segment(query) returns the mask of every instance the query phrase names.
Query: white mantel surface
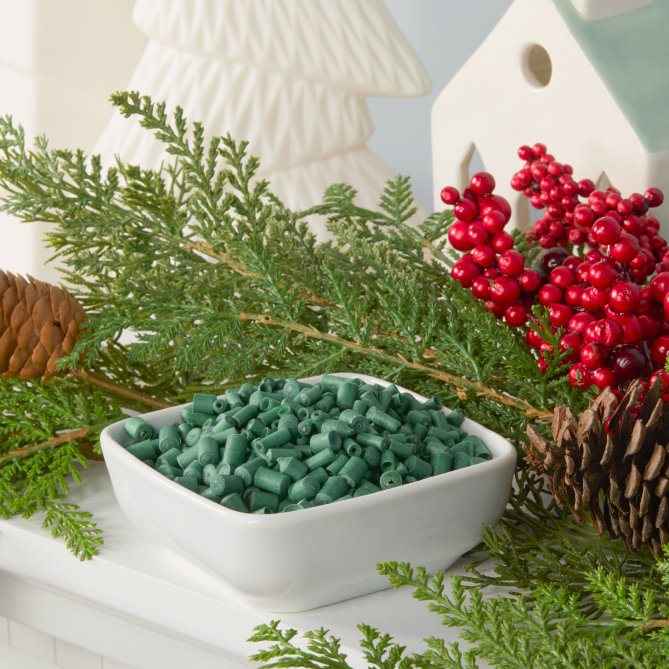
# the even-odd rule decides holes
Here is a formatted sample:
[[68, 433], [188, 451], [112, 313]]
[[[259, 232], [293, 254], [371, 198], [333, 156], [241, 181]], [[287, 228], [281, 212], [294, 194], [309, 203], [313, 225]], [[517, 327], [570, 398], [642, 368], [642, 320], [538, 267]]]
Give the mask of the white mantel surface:
[[[412, 653], [425, 650], [424, 638], [434, 636], [457, 642], [457, 630], [442, 626], [440, 618], [427, 610], [427, 604], [412, 599], [410, 588], [391, 589], [303, 613], [271, 614], [254, 610], [236, 600], [234, 593], [219, 581], [140, 533], [129, 523], [116, 501], [104, 462], [94, 462], [84, 474], [83, 485], [72, 487], [69, 500], [94, 514], [94, 520], [104, 531], [104, 544], [98, 556], [82, 563], [73, 557], [62, 542], [41, 529], [41, 513], [29, 519], [13, 518], [0, 524], [0, 616], [105, 657], [108, 664], [119, 662], [138, 669], [183, 669], [188, 666], [209, 669], [258, 665], [248, 662], [248, 655], [269, 644], [246, 643], [255, 626], [280, 618], [284, 628], [291, 627], [301, 632], [324, 627], [340, 639], [353, 667], [366, 667], [359, 644], [361, 635], [355, 626], [363, 622], [390, 634]], [[447, 574], [464, 573], [462, 559]]]

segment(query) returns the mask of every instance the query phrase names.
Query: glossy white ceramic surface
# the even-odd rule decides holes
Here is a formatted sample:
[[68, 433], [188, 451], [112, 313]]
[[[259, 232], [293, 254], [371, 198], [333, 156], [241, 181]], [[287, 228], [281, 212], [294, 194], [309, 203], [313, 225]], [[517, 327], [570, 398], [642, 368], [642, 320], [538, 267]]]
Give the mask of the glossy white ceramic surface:
[[[239, 513], [222, 507], [172, 482], [127, 452], [120, 444], [127, 440], [122, 421], [106, 428], [101, 435], [102, 448], [117, 499], [126, 516], [142, 532], [189, 559], [193, 563], [221, 579], [247, 604], [264, 611], [279, 612], [303, 611], [388, 588], [388, 580], [375, 572], [375, 564], [384, 561], [406, 561], [426, 567], [431, 572], [442, 570], [479, 542], [481, 525], [495, 525], [503, 513], [509, 495], [516, 458], [515, 450], [507, 440], [467, 418], [461, 428], [483, 439], [493, 456], [491, 461], [363, 497], [291, 513], [264, 516]], [[149, 413], [143, 417], [158, 429], [179, 420], [180, 406]], [[381, 384], [388, 383], [365, 375], [339, 374]], [[322, 377], [303, 379], [314, 384]]]

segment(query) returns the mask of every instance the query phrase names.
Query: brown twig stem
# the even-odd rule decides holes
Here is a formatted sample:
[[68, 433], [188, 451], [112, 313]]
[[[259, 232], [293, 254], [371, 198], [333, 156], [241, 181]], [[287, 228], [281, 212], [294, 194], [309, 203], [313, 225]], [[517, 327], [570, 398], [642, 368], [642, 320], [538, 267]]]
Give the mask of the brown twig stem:
[[504, 395], [482, 383], [455, 376], [439, 370], [414, 362], [410, 362], [400, 354], [395, 356], [375, 347], [366, 347], [354, 342], [342, 339], [334, 335], [321, 332], [315, 328], [298, 323], [275, 320], [264, 314], [247, 314], [243, 313], [238, 317], [242, 321], [254, 321], [263, 325], [275, 326], [299, 333], [305, 336], [327, 341], [364, 355], [370, 355], [426, 373], [430, 377], [435, 378], [455, 387], [461, 391], [468, 392], [473, 392], [478, 396], [484, 396], [500, 403], [520, 410], [531, 419], [553, 421], [553, 412], [540, 410], [533, 407], [526, 401]]
[[69, 372], [70, 375], [83, 381], [102, 388], [131, 400], [159, 409], [173, 407], [174, 405], [166, 401], [153, 398], [143, 393], [125, 387], [101, 376], [87, 370], [78, 368]]
[[89, 434], [96, 426], [89, 427], [64, 433], [39, 444], [10, 452], [0, 458], [0, 462], [13, 457], [26, 456], [38, 450], [46, 447], [51, 448], [67, 443], [76, 439], [82, 438]]

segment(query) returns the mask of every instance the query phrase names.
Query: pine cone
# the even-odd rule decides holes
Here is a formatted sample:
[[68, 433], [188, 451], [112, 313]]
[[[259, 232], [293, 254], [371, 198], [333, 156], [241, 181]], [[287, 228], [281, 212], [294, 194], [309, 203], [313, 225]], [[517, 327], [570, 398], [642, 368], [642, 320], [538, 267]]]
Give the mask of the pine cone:
[[[654, 554], [659, 555], [662, 545], [669, 543], [668, 519], [669, 515], [669, 462], [665, 462], [669, 447], [669, 402], [665, 408], [662, 397], [662, 379], [658, 378], [648, 392], [635, 421], [629, 417], [641, 393], [641, 385], [635, 380], [619, 404], [610, 389], [606, 389], [576, 420], [569, 408], [557, 404], [552, 425], [553, 444], [545, 440], [533, 425], [528, 425], [527, 432], [531, 444], [523, 447], [527, 454], [526, 460], [538, 474], [548, 474], [550, 489], [557, 503], [563, 507], [566, 503], [580, 524], [587, 523], [583, 513], [587, 512], [600, 535], [606, 532], [613, 538], [620, 538], [630, 550], [637, 550], [644, 541]], [[599, 492], [603, 491], [603, 504]]]
[[59, 358], [70, 353], [80, 335], [79, 325], [87, 319], [82, 306], [66, 289], [44, 283], [28, 276], [28, 281], [22, 277], [0, 270], [0, 372], [3, 378], [18, 377], [27, 380], [42, 376], [42, 383], [48, 382], [56, 373], [56, 363]]

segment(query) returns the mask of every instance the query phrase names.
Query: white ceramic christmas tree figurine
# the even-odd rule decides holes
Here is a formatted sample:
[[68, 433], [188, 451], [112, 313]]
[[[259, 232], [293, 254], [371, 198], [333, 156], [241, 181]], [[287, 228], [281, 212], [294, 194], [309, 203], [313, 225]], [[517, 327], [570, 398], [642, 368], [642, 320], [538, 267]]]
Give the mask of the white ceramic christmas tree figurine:
[[[270, 180], [272, 189], [292, 209], [306, 208], [322, 201], [324, 189], [333, 183], [347, 182], [359, 191], [358, 204], [374, 207], [387, 179], [393, 177], [389, 169], [365, 146], [374, 129], [365, 101], [365, 96], [411, 96], [427, 94], [431, 88], [427, 73], [381, 0], [136, 0], [134, 22], [151, 39], [127, 88], [166, 102], [169, 110], [179, 105], [191, 121], [202, 121], [208, 134], [222, 135], [228, 132], [237, 140], [249, 140], [249, 151], [261, 158], [261, 176]], [[157, 167], [166, 157], [160, 144], [133, 119], [114, 116], [95, 148], [109, 164], [115, 154], [144, 167]]]

